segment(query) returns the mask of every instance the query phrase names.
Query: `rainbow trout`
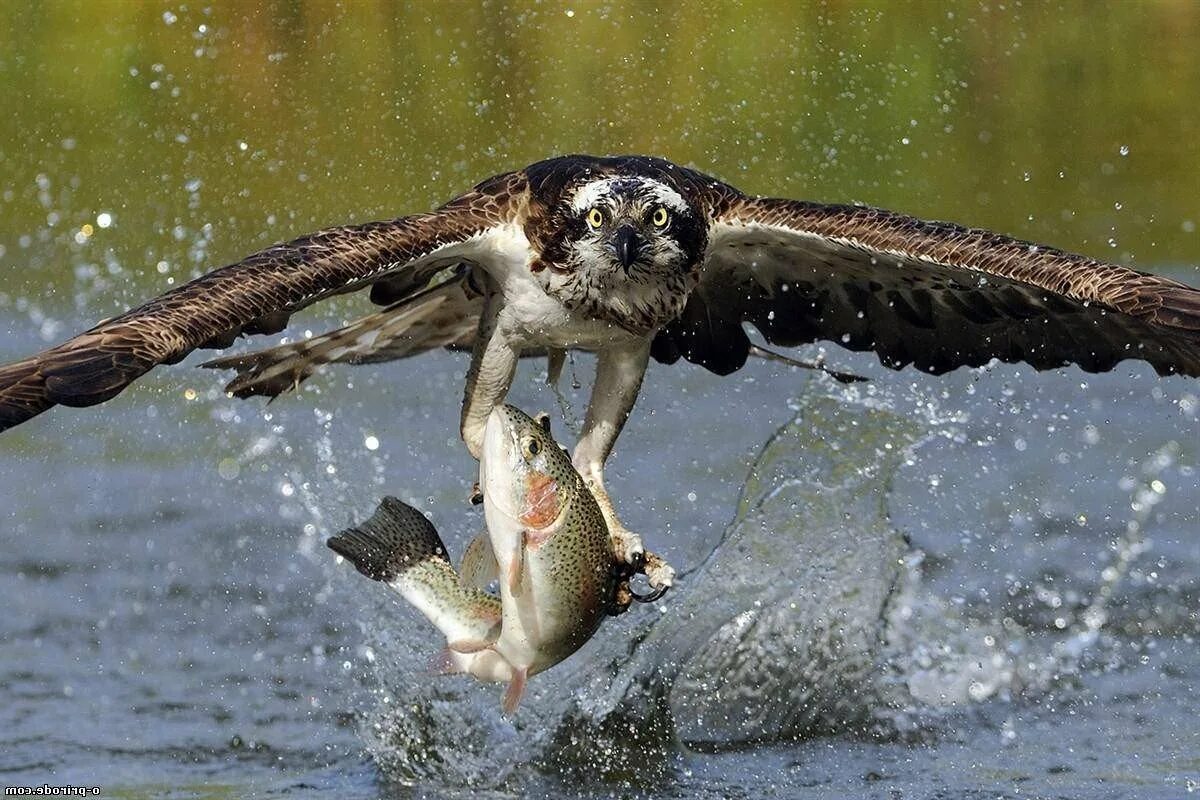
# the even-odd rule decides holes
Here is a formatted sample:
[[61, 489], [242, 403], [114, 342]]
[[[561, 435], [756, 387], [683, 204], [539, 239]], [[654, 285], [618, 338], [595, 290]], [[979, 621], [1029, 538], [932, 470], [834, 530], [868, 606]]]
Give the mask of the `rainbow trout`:
[[[608, 613], [615, 594], [618, 568], [602, 513], [565, 452], [558, 446], [545, 426], [507, 404], [494, 410], [487, 421], [480, 464], [480, 480], [488, 529], [483, 554], [478, 554], [472, 581], [464, 581], [449, 562], [446, 549], [432, 524], [420, 512], [389, 496], [370, 519], [329, 539], [327, 544], [369, 578], [383, 582], [407, 599], [446, 637], [447, 646], [436, 663], [442, 672], [469, 674], [484, 681], [509, 682], [502, 705], [506, 713], [514, 713], [520, 702], [528, 677], [557, 664], [585, 644]], [[499, 578], [499, 598], [469, 584], [482, 577]]]

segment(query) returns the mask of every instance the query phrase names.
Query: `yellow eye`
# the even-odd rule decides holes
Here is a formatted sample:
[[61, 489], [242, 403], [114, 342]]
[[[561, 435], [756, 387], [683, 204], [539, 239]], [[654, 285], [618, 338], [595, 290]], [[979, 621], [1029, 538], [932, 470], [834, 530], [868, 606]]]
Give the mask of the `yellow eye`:
[[663, 227], [667, 224], [669, 217], [667, 210], [663, 207], [659, 206], [654, 212], [652, 218], [652, 223], [657, 227]]
[[600, 228], [603, 222], [603, 214], [598, 208], [592, 208], [587, 215], [587, 223], [592, 229], [596, 229]]

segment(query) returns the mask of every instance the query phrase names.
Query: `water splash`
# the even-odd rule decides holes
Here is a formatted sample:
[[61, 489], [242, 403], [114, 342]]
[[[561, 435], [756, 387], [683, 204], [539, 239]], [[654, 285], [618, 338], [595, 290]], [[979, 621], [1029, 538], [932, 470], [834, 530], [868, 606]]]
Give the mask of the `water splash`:
[[1167, 485], [1164, 479], [1170, 469], [1178, 463], [1182, 448], [1178, 442], [1172, 440], [1144, 459], [1140, 466], [1140, 477], [1128, 476], [1122, 479], [1121, 486], [1131, 492], [1130, 508], [1133, 513], [1111, 548], [1116, 560], [1101, 571], [1100, 580], [1091, 600], [1078, 616], [1078, 620], [1065, 640], [1055, 645], [1056, 660], [1065, 668], [1076, 666], [1086, 650], [1096, 643], [1103, 627], [1109, 621], [1109, 607], [1118, 590], [1126, 580], [1136, 560], [1148, 550], [1150, 545], [1145, 532], [1154, 510], [1166, 494]]
[[[950, 600], [921, 589], [920, 572], [923, 554], [913, 551], [906, 560], [907, 577], [893, 603], [888, 650], [894, 677], [910, 700], [902, 705], [903, 714], [889, 716], [898, 729], [911, 728], [914, 719], [927, 724], [930, 712], [958, 708], [993, 700], [1032, 699], [1068, 685], [1079, 675], [1101, 643], [1111, 604], [1138, 558], [1149, 548], [1144, 529], [1166, 491], [1165, 475], [1178, 461], [1181, 446], [1172, 440], [1141, 462], [1139, 478], [1125, 477], [1120, 485], [1129, 492], [1132, 514], [1111, 546], [1113, 562], [1101, 570], [1095, 587], [1068, 624], [1060, 611], [1051, 625], [1062, 634], [1037, 637], [1010, 616], [974, 618]], [[1058, 611], [1065, 602], [1058, 592], [1034, 591], [1040, 602]]]
[[1144, 546], [1144, 530], [1179, 448], [1171, 444], [1148, 459], [1132, 492], [1133, 515], [1077, 624], [1055, 636], [1034, 636], [1009, 617], [970, 611], [927, 587], [921, 579], [924, 558], [889, 521], [890, 493], [897, 471], [915, 465], [914, 451], [934, 438], [957, 437], [961, 415], [944, 413], [928, 402], [925, 414], [897, 415], [888, 400], [868, 395], [849, 401], [853, 387], [833, 397], [810, 394], [795, 402], [796, 417], [768, 441], [745, 482], [734, 518], [710, 557], [683, 575], [679, 588], [660, 607], [639, 609], [602, 627], [593, 641], [568, 661], [536, 679], [516, 721], [504, 720], [498, 709], [499, 688], [425, 674], [425, 662], [435, 647], [421, 621], [382, 596], [359, 627], [369, 643], [374, 698], [361, 723], [368, 750], [389, 780], [521, 791], [531, 780], [584, 780], [647, 787], [669, 783], [685, 749], [717, 750], [835, 732], [870, 737], [920, 736], [936, 729], [944, 715], [974, 705], [1038, 695], [1061, 685], [1077, 671], [1105, 625], [1107, 605]]
[[900, 579], [906, 543], [888, 522], [886, 503], [892, 475], [926, 434], [917, 425], [865, 404], [846, 405], [841, 398], [814, 396], [800, 402], [796, 419], [772, 438], [760, 456], [744, 488], [736, 516], [713, 555], [688, 575], [667, 603], [656, 610], [640, 609], [603, 627], [594, 640], [569, 661], [536, 680], [515, 724], [500, 717], [496, 690], [458, 679], [430, 678], [419, 673], [430, 648], [428, 634], [410, 614], [373, 630], [378, 689], [376, 706], [365, 716], [364, 733], [373, 756], [390, 777], [406, 782], [432, 777], [453, 784], [499, 786], [524, 779], [518, 766], [532, 763], [559, 776], [583, 775], [644, 784], [667, 776], [681, 741], [692, 746], [719, 747], [873, 723], [870, 711], [886, 699], [872, 688], [891, 595]]

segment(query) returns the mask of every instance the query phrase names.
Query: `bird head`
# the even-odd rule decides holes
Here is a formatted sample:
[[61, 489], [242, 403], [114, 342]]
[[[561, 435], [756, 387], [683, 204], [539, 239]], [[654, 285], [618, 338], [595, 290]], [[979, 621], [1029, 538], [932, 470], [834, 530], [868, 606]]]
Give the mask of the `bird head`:
[[653, 331], [678, 316], [699, 280], [699, 271], [707, 243], [707, 218], [683, 186], [673, 186], [669, 175], [661, 175], [644, 165], [602, 164], [603, 169], [580, 169], [560, 183], [546, 178], [534, 181], [534, 210], [525, 229], [539, 256], [530, 266], [547, 293], [588, 317], [602, 319], [640, 335]]
[[608, 274], [615, 282], [653, 280], [690, 271], [699, 261], [706, 237], [700, 214], [673, 188], [660, 181], [645, 176], [608, 176], [586, 180], [565, 195], [561, 213], [568, 235], [564, 243], [569, 265]]

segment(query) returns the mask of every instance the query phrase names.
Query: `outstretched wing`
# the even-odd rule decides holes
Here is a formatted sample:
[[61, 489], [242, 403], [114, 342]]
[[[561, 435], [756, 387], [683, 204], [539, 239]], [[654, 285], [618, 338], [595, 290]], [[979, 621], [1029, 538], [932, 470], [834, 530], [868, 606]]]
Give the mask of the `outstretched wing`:
[[473, 345], [485, 296], [472, 280], [471, 267], [461, 266], [445, 278], [439, 276], [429, 287], [383, 309], [335, 330], [306, 339], [258, 351], [219, 358], [200, 365], [208, 368], [237, 370], [237, 374], [226, 387], [226, 391], [238, 397], [261, 395], [273, 398], [296, 387], [326, 365], [335, 363], [370, 364], [411, 357], [435, 348], [450, 347], [467, 349]]
[[1200, 375], [1200, 291], [1175, 281], [977, 229], [920, 220], [875, 208], [823, 205], [780, 199], [751, 199], [719, 185], [713, 189], [714, 222], [699, 285], [681, 315], [657, 336], [653, 352], [659, 360], [672, 362], [681, 356], [724, 375], [744, 364], [750, 345], [742, 323], [752, 323], [770, 342], [787, 347], [825, 339], [854, 350], [874, 350], [884, 365], [897, 369], [909, 365], [934, 374], [991, 361], [1026, 362], [1040, 370], [1075, 364], [1090, 372], [1108, 371], [1125, 358], [1149, 361], [1160, 374]]
[[263, 251], [201, 277], [47, 351], [0, 368], [0, 431], [15, 426], [55, 405], [88, 406], [108, 400], [157, 364], [178, 362], [195, 348], [227, 348], [239, 335], [282, 331], [291, 313], [325, 297], [352, 291], [373, 283], [372, 299], [389, 302], [422, 289], [439, 270], [466, 260], [487, 269], [493, 260], [511, 256], [504, 246], [527, 187], [521, 172], [493, 178], [433, 212], [362, 225], [327, 229]]

